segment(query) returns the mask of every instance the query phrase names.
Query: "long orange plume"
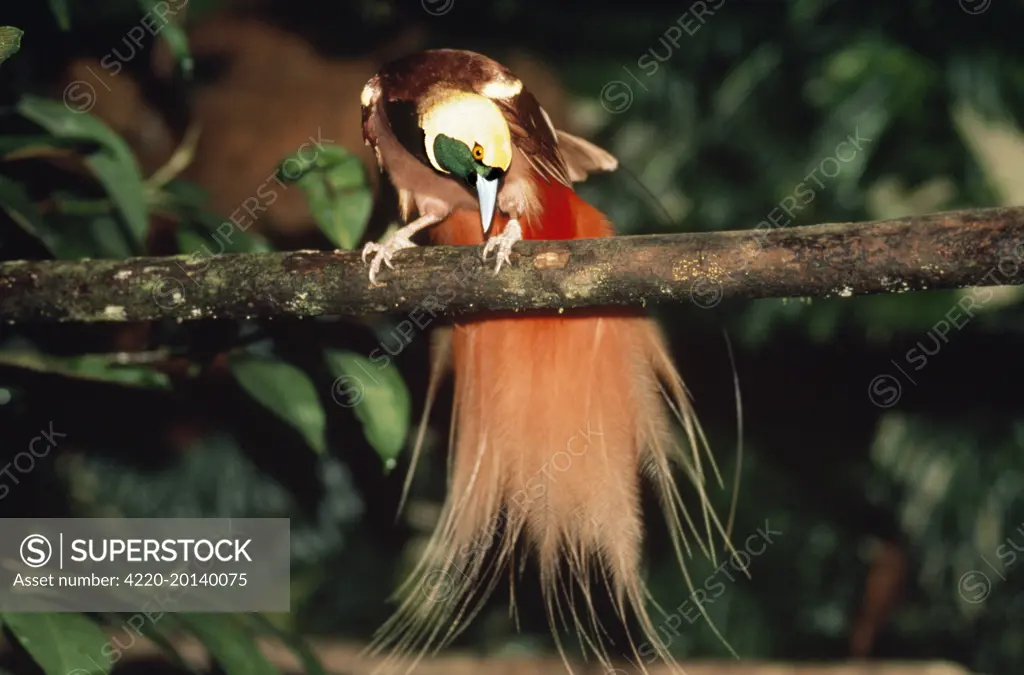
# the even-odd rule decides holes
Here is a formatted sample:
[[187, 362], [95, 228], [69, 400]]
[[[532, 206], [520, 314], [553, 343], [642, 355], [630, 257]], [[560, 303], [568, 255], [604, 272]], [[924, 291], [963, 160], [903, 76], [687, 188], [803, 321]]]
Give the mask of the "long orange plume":
[[[372, 646], [374, 653], [390, 650], [385, 669], [403, 665], [410, 670], [421, 657], [442, 648], [461, 632], [496, 585], [505, 566], [515, 569], [520, 552], [531, 553], [538, 562], [549, 620], [557, 641], [560, 625], [568, 627], [607, 668], [612, 667], [593, 602], [595, 591], [606, 589], [624, 626], [631, 610], [643, 636], [666, 662], [675, 663], [657, 635], [647, 602], [663, 615], [641, 578], [642, 513], [641, 500], [642, 477], [648, 478], [657, 492], [683, 572], [693, 542], [714, 559], [713, 533], [729, 541], [705, 494], [705, 471], [719, 475], [684, 387], [657, 327], [647, 317], [631, 312], [605, 310], [583, 314], [542, 313], [457, 320], [449, 338], [439, 343], [427, 401], [428, 413], [447, 364], [454, 370], [454, 400], [447, 500], [426, 552], [401, 592], [405, 596], [397, 612], [379, 631]], [[537, 187], [544, 212], [537, 218], [520, 222], [526, 239], [558, 239], [612, 236], [612, 228], [603, 215], [564, 186], [539, 180]], [[483, 242], [478, 214], [458, 211], [435, 229], [434, 242], [466, 246]], [[701, 514], [689, 514], [673, 479], [673, 471], [681, 471], [700, 495]], [[689, 447], [684, 450], [673, 435], [673, 417], [682, 425]], [[414, 452], [412, 474], [422, 441], [426, 412]], [[630, 654], [646, 673], [633, 639]], [[496, 214], [494, 226], [499, 233], [506, 220]]]

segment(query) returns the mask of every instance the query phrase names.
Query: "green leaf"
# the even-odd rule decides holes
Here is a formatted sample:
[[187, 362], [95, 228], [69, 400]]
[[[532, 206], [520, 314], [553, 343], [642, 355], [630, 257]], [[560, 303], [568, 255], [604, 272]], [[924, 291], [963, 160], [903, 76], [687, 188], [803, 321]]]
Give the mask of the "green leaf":
[[86, 228], [93, 244], [98, 252], [98, 257], [109, 259], [121, 259], [131, 257], [133, 253], [131, 241], [121, 229], [113, 216], [99, 216], [87, 220]]
[[255, 645], [253, 637], [233, 615], [178, 613], [173, 616], [201, 641], [213, 658], [223, 669], [227, 675], [277, 675], [280, 671], [271, 664]]
[[209, 203], [210, 197], [209, 191], [201, 186], [191, 181], [178, 177], [163, 186], [164, 193], [172, 198], [178, 204], [186, 206], [192, 209], [199, 209]]
[[393, 367], [380, 368], [366, 357], [351, 351], [339, 350], [326, 350], [326, 356], [329, 369], [336, 379], [334, 390], [340, 404], [353, 408], [357, 418], [362, 423], [365, 437], [381, 457], [388, 472], [394, 468], [397, 457], [404, 447], [410, 425], [411, 403], [408, 390], [398, 370]]
[[165, 614], [159, 615], [155, 619], [147, 620], [136, 626], [137, 620], [133, 623], [129, 623], [135, 617], [140, 615], [129, 613], [104, 613], [104, 619], [108, 625], [117, 629], [123, 628], [137, 630], [150, 640], [178, 667], [190, 673], [199, 675], [199, 671], [185, 660], [172, 640], [172, 634], [175, 626], [174, 622], [165, 620], [169, 615]]
[[[0, 208], [7, 213], [14, 222], [30, 235], [41, 241], [50, 253], [60, 259], [80, 259], [86, 257], [123, 258], [132, 256], [131, 245], [119, 223], [110, 216], [100, 215], [84, 219], [60, 213], [44, 218], [24, 187], [15, 181], [0, 174]], [[58, 200], [55, 192], [51, 197]]]
[[364, 234], [372, 211], [373, 197], [361, 160], [346, 150], [337, 146], [326, 145], [318, 147], [311, 158], [306, 150], [300, 151], [287, 158], [279, 165], [278, 176], [283, 181], [297, 183], [306, 196], [315, 220], [327, 237], [339, 248], [352, 249]]
[[207, 16], [221, 9], [225, 0], [188, 0], [188, 17], [190, 22], [199, 23]]
[[185, 180], [176, 179], [166, 185], [161, 197], [182, 218], [178, 230], [178, 246], [182, 253], [208, 256], [223, 253], [240, 253], [270, 252], [275, 249], [264, 236], [250, 229], [256, 219], [238, 215], [239, 223], [207, 211], [209, 194], [197, 185]]
[[279, 359], [237, 352], [229, 357], [229, 367], [241, 386], [257, 401], [301, 433], [312, 448], [318, 453], [326, 454], [326, 416], [314, 385], [304, 372], [292, 365]]
[[55, 356], [33, 351], [1, 351], [0, 356], [0, 367], [4, 366], [79, 379], [112, 383], [127, 386], [160, 389], [170, 389], [170, 380], [166, 374], [141, 366], [118, 365], [109, 355], [92, 354], [70, 357]]
[[203, 247], [209, 248], [211, 242], [208, 236], [198, 232], [196, 228], [186, 227], [179, 227], [177, 234], [177, 240], [180, 252], [183, 254], [208, 255], [207, 251]]
[[122, 214], [130, 229], [137, 252], [142, 253], [148, 230], [148, 212], [145, 187], [138, 164], [131, 150], [122, 138], [98, 119], [86, 113], [73, 111], [60, 102], [26, 94], [19, 102], [17, 107], [20, 114], [60, 138], [78, 138], [95, 139], [103, 148], [86, 158], [86, 162]]
[[[132, 256], [130, 236], [125, 233], [122, 222], [111, 215], [81, 215], [60, 212], [49, 214], [39, 225], [45, 225], [49, 234], [46, 235], [53, 244], [49, 247], [58, 259], [69, 260], [79, 260], [85, 258], [123, 258]], [[59, 202], [56, 193], [52, 196], [55, 202]], [[62, 208], [68, 205], [61, 203]]]
[[155, 644], [167, 658], [171, 660], [176, 667], [194, 675], [200, 675], [202, 671], [191, 665], [181, 654], [169, 635], [164, 634], [164, 630], [169, 627], [166, 622], [154, 621], [146, 621], [140, 629], [144, 636]]
[[[184, 79], [191, 80], [193, 75], [194, 67], [194, 61], [190, 51], [187, 35], [181, 25], [165, 19], [165, 12], [168, 17], [173, 17], [175, 12], [167, 12], [166, 6], [163, 13], [156, 13], [158, 20], [167, 21], [155, 29], [166, 42], [181, 69]], [[140, 8], [147, 14], [153, 12], [155, 6], [159, 4], [168, 4], [163, 0], [138, 0]]]
[[245, 616], [256, 628], [261, 633], [268, 634], [276, 637], [283, 643], [296, 655], [303, 667], [304, 675], [326, 675], [326, 671], [317, 656], [301, 637], [289, 631], [284, 630], [276, 625], [261, 613], [252, 613]]
[[0, 64], [1, 64], [20, 50], [20, 42], [24, 32], [16, 27], [8, 26], [0, 26]]
[[[273, 251], [273, 247], [260, 235], [250, 234], [229, 221], [223, 221], [211, 213], [194, 214], [194, 220], [187, 221], [179, 227], [177, 236], [180, 253], [202, 256], [219, 255], [223, 253], [253, 253]], [[224, 228], [225, 223], [229, 226]]]
[[0, 156], [8, 159], [14, 156], [21, 157], [44, 153], [39, 151], [65, 150], [75, 150], [85, 153], [94, 152], [102, 148], [94, 139], [69, 137], [63, 138], [41, 135], [14, 135], [10, 136], [0, 136]]
[[68, 0], [49, 0], [50, 8], [56, 19], [61, 30], [67, 32], [70, 28], [70, 12]]
[[39, 240], [53, 253], [59, 238], [50, 231], [37, 208], [22, 185], [0, 174], [0, 206], [11, 218], [18, 225], [29, 234]]
[[110, 657], [103, 654], [108, 638], [98, 625], [81, 615], [72, 613], [36, 613], [26, 614], [4, 613], [1, 617], [15, 637], [47, 675], [90, 674], [107, 674], [111, 669]]

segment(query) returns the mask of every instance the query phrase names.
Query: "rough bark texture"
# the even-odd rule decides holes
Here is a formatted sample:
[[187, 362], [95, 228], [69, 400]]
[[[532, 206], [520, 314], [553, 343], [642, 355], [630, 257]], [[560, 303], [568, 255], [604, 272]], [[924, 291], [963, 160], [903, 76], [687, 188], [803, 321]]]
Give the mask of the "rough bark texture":
[[855, 224], [833, 224], [784, 229], [517, 243], [510, 264], [494, 276], [493, 261], [481, 262], [480, 247], [424, 247], [395, 254], [395, 270], [384, 269], [373, 286], [358, 252], [303, 252], [70, 261], [17, 261], [0, 264], [0, 319], [10, 322], [70, 321], [81, 322], [260, 317], [307, 317], [323, 315], [358, 315], [416, 310], [448, 314], [482, 310], [562, 309], [616, 305], [642, 306], [660, 302], [690, 302], [709, 308], [724, 298], [822, 297], [1024, 283], [1024, 208], [996, 208]]

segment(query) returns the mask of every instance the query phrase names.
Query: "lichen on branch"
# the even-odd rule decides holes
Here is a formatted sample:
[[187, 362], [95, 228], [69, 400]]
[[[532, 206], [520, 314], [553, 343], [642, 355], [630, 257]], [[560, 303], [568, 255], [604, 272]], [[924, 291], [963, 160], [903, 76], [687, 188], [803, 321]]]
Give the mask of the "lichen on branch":
[[511, 263], [495, 276], [492, 263], [480, 260], [480, 247], [425, 246], [399, 252], [393, 259], [395, 270], [383, 269], [376, 285], [369, 284], [366, 267], [357, 251], [309, 251], [139, 258], [120, 260], [15, 261], [0, 263], [0, 319], [9, 322], [101, 322], [341, 315], [358, 316], [423, 308], [438, 315], [489, 310], [567, 309], [600, 306], [639, 306], [667, 302], [690, 302], [710, 308], [725, 298], [826, 297], [1024, 283], [1024, 208], [998, 208], [942, 213], [884, 221], [764, 230], [620, 237], [566, 241], [526, 241], [515, 244]]

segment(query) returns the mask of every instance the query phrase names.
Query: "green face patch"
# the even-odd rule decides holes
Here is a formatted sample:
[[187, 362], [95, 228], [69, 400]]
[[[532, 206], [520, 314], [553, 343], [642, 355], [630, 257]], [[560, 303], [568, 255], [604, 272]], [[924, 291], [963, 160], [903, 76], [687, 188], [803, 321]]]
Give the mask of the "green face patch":
[[444, 135], [440, 134], [435, 138], [433, 151], [439, 166], [471, 184], [475, 182], [475, 176], [479, 175], [487, 177], [492, 176], [496, 170], [483, 164], [474, 158], [471, 150], [467, 145], [460, 141]]
[[476, 172], [477, 161], [472, 157], [471, 150], [462, 142], [439, 133], [434, 142], [434, 154], [439, 165], [453, 174], [467, 181], [471, 175]]

